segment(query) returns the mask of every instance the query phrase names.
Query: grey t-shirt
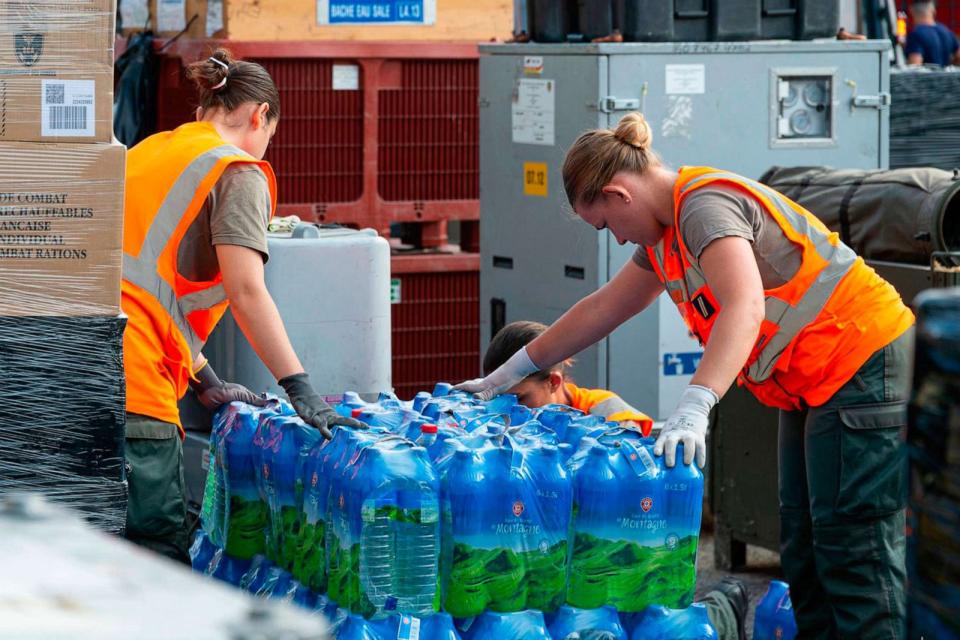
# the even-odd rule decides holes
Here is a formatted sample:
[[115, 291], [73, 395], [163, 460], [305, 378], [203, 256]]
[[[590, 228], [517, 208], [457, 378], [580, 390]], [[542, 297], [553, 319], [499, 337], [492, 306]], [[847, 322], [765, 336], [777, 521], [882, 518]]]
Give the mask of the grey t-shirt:
[[232, 164], [226, 169], [209, 194], [201, 212], [186, 233], [178, 252], [178, 269], [183, 276], [192, 281], [204, 281], [212, 279], [220, 270], [215, 245], [233, 245], [247, 247], [261, 253], [265, 263], [268, 259], [267, 228], [271, 213], [271, 198], [266, 176], [258, 165], [244, 164]]
[[[680, 233], [684, 243], [698, 263], [704, 249], [716, 239], [730, 236], [744, 238], [751, 243], [758, 266], [764, 288], [769, 289], [779, 287], [791, 279], [798, 271], [802, 260], [802, 250], [785, 236], [777, 223], [765, 213], [761, 205], [753, 197], [735, 188], [723, 185], [709, 185], [698, 189], [684, 199], [679, 216]], [[645, 248], [641, 246], [637, 248], [633, 258], [638, 265], [648, 270], [653, 270]]]

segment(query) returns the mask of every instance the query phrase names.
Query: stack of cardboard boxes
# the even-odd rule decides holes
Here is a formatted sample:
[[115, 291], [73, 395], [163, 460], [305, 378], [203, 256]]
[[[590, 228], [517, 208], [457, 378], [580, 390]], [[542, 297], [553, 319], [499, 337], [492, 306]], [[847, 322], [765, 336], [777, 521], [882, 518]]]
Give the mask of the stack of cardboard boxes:
[[124, 426], [124, 389], [122, 359], [123, 318], [120, 309], [125, 148], [112, 139], [114, 0], [0, 0], [0, 492], [35, 488], [88, 513], [91, 520], [108, 530], [120, 531], [125, 521], [126, 488], [123, 458]]

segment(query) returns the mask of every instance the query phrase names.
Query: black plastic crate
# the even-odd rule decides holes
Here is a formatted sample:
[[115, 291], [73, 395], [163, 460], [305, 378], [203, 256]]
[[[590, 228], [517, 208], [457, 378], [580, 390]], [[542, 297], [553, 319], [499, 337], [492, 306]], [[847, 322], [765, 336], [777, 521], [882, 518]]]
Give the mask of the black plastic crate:
[[629, 41], [688, 41], [692, 42], [711, 41], [736, 41], [762, 39], [779, 39], [802, 40], [834, 36], [839, 24], [839, 7], [836, 0], [625, 0], [623, 27], [624, 38]]
[[576, 19], [577, 6], [575, 0], [527, 0], [528, 26], [532, 40], [536, 42], [545, 43], [565, 42], [569, 33], [576, 29]]
[[835, 35], [839, 26], [839, 4], [834, 0], [761, 0], [761, 36], [765, 39], [777, 39], [806, 40], [821, 37], [829, 37]]
[[673, 5], [669, 0], [627, 0], [625, 5], [623, 31], [624, 38], [628, 41], [641, 42], [658, 42], [673, 41], [674, 35]]
[[674, 9], [673, 14], [673, 34], [670, 39], [674, 41], [708, 41], [713, 39], [711, 25], [712, 5], [715, 0], [673, 0]]
[[676, 41], [683, 42], [747, 40], [759, 38], [761, 29], [760, 10], [760, 0], [625, 0], [623, 30], [625, 39], [629, 41]]

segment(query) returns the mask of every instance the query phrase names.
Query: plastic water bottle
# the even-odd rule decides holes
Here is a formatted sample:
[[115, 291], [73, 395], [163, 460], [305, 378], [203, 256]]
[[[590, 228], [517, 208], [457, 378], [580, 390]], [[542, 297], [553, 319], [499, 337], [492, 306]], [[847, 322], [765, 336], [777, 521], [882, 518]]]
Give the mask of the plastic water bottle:
[[439, 545], [438, 527], [439, 517], [439, 505], [435, 496], [426, 496], [420, 491], [403, 490], [398, 493], [400, 513], [394, 525], [397, 544], [397, 556], [395, 572], [396, 582], [397, 608], [404, 613], [426, 616], [432, 614], [438, 581]]
[[429, 448], [437, 441], [438, 426], [434, 424], [422, 424], [420, 430], [421, 430], [421, 434], [417, 441], [417, 445], [425, 448]]
[[[391, 600], [393, 591], [393, 570], [392, 561], [395, 541], [391, 513], [394, 508], [389, 497], [385, 496], [375, 503], [364, 504], [362, 515], [363, 522], [360, 539], [359, 582], [371, 604], [379, 611], [387, 610], [388, 603], [395, 609], [396, 599]], [[358, 603], [350, 602], [351, 607], [356, 607]]]
[[789, 592], [789, 585], [781, 581], [772, 580], [765, 595], [756, 607], [754, 627], [754, 640], [793, 640], [797, 635], [798, 631], [793, 612]]
[[351, 471], [352, 485], [350, 492], [359, 499], [347, 500], [350, 528], [360, 532], [357, 553], [359, 557], [359, 592], [350, 607], [363, 615], [377, 617], [395, 612], [421, 617], [434, 613], [434, 603], [437, 599], [438, 565], [440, 548], [439, 509], [439, 482], [425, 450], [400, 437], [388, 436], [362, 451], [355, 461]]

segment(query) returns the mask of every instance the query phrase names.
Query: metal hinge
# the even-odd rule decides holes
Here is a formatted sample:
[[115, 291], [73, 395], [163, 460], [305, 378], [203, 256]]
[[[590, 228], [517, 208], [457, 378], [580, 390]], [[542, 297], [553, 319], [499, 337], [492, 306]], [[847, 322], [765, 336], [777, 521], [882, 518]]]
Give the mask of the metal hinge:
[[640, 99], [619, 99], [613, 96], [607, 96], [600, 100], [600, 111], [606, 113], [610, 113], [618, 111], [632, 111], [640, 109]]
[[888, 92], [882, 92], [877, 95], [857, 95], [853, 97], [853, 107], [870, 108], [874, 108], [880, 110], [885, 110], [891, 105], [891, 94]]

